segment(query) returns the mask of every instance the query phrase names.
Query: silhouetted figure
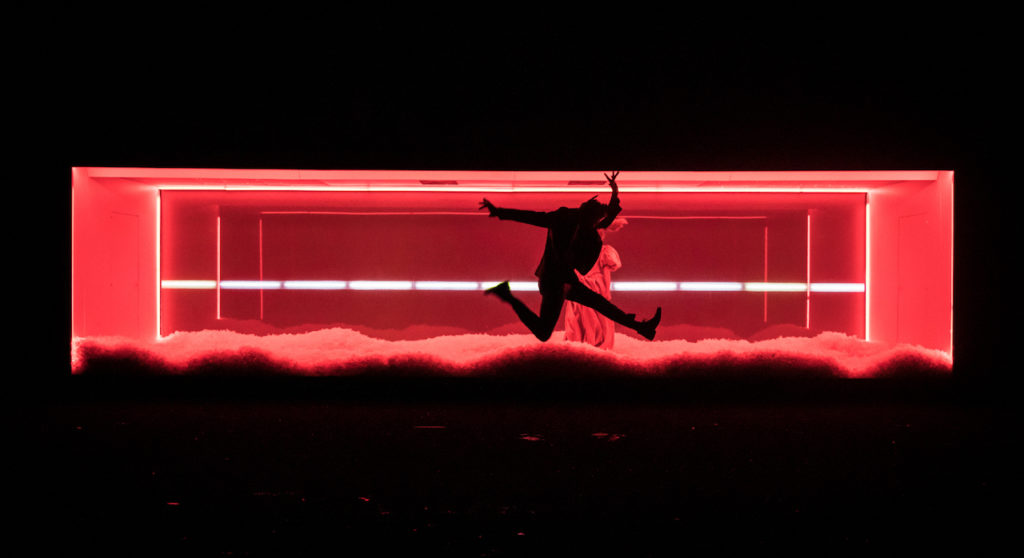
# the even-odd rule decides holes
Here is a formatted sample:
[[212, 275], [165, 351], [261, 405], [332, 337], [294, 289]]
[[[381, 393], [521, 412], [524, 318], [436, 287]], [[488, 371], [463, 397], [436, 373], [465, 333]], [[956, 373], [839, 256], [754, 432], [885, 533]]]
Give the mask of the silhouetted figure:
[[638, 321], [635, 314], [626, 314], [604, 297], [583, 285], [577, 276], [576, 271], [585, 274], [593, 267], [600, 254], [603, 242], [597, 230], [607, 228], [621, 211], [615, 172], [610, 176], [604, 174], [612, 189], [612, 196], [608, 205], [598, 202], [595, 196], [575, 209], [563, 207], [551, 212], [542, 212], [495, 207], [486, 197], [479, 206], [489, 210], [490, 216], [546, 228], [547, 234], [545, 249], [540, 263], [535, 272], [542, 300], [539, 314], [535, 313], [521, 301], [512, 295], [507, 281], [484, 291], [510, 304], [526, 327], [542, 342], [549, 339], [558, 321], [565, 301], [569, 300], [594, 309], [615, 322], [635, 330], [648, 340], [652, 340], [661, 317], [661, 307], [650, 320]]
[[[573, 301], [567, 301], [565, 305], [565, 340], [585, 343], [605, 349], [612, 349], [614, 345], [614, 322], [596, 311]], [[583, 285], [607, 299], [611, 300], [611, 290], [610, 285], [611, 273], [621, 268], [622, 264], [617, 250], [605, 242], [594, 266], [585, 275], [573, 270]], [[628, 223], [624, 218], [616, 218], [607, 229], [597, 229], [603, 241], [606, 240], [605, 232], [616, 232]]]

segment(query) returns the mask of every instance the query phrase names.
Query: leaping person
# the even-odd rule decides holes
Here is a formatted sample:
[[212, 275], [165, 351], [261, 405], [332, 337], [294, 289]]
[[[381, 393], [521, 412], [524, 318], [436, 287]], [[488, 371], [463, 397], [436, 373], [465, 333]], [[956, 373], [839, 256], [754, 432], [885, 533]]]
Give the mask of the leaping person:
[[591, 308], [616, 322], [635, 331], [648, 340], [653, 340], [661, 317], [660, 306], [651, 319], [643, 321], [636, 320], [636, 314], [627, 314], [601, 295], [583, 285], [574, 270], [586, 274], [594, 265], [600, 254], [603, 242], [597, 230], [607, 228], [621, 211], [616, 179], [619, 173], [615, 171], [611, 176], [604, 174], [613, 192], [610, 202], [606, 205], [596, 200], [596, 195], [573, 210], [564, 206], [554, 211], [542, 212], [497, 207], [485, 198], [479, 206], [489, 210], [490, 216], [546, 228], [547, 234], [545, 249], [539, 265], [535, 272], [542, 300], [539, 314], [535, 313], [524, 303], [512, 295], [507, 281], [486, 290], [484, 294], [493, 295], [511, 305], [521, 321], [541, 342], [549, 339], [558, 321], [565, 301], [569, 300]]

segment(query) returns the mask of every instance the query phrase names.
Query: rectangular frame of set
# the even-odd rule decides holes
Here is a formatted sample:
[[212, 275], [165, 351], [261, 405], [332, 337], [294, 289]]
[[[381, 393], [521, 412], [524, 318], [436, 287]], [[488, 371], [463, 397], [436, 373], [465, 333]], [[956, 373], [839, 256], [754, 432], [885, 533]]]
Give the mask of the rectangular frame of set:
[[[150, 341], [177, 331], [228, 328], [255, 322], [282, 329], [304, 324], [364, 326], [370, 329], [398, 329], [422, 323], [423, 316], [438, 316], [436, 325], [484, 332], [510, 318], [507, 309], [467, 295], [509, 278], [530, 304], [536, 304], [533, 270], [543, 245], [543, 230], [489, 219], [477, 206], [484, 196], [498, 205], [543, 210], [576, 205], [594, 195], [606, 200], [609, 190], [600, 172], [304, 170], [73, 167], [72, 173], [72, 337], [117, 336]], [[625, 172], [618, 180], [628, 227], [613, 241], [625, 264], [612, 278], [615, 301], [644, 313], [664, 305], [667, 322], [731, 329], [745, 336], [763, 327], [782, 324], [847, 333], [873, 342], [908, 343], [953, 354], [953, 171], [767, 171], [763, 172]]]

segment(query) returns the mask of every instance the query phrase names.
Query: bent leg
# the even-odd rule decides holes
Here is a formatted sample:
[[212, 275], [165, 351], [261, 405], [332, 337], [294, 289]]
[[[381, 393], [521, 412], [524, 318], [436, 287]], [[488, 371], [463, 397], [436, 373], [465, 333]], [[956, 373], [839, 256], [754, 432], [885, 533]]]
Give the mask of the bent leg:
[[522, 323], [541, 341], [547, 341], [551, 336], [557, 324], [565, 298], [564, 289], [546, 289], [541, 291], [542, 301], [539, 315], [533, 312], [527, 305], [510, 293], [500, 293], [500, 298], [511, 305]]

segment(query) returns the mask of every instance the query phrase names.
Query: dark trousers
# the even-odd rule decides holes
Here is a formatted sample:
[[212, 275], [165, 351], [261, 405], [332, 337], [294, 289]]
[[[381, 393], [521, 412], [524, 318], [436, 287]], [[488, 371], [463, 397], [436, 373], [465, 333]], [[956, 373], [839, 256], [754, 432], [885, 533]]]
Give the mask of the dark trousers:
[[534, 312], [522, 301], [510, 294], [505, 299], [513, 308], [524, 325], [541, 341], [547, 341], [551, 336], [558, 322], [565, 300], [569, 300], [591, 308], [619, 324], [635, 330], [639, 324], [634, 314], [627, 314], [613, 304], [606, 298], [583, 285], [575, 275], [554, 280], [542, 278], [538, 284], [542, 300], [539, 314]]

